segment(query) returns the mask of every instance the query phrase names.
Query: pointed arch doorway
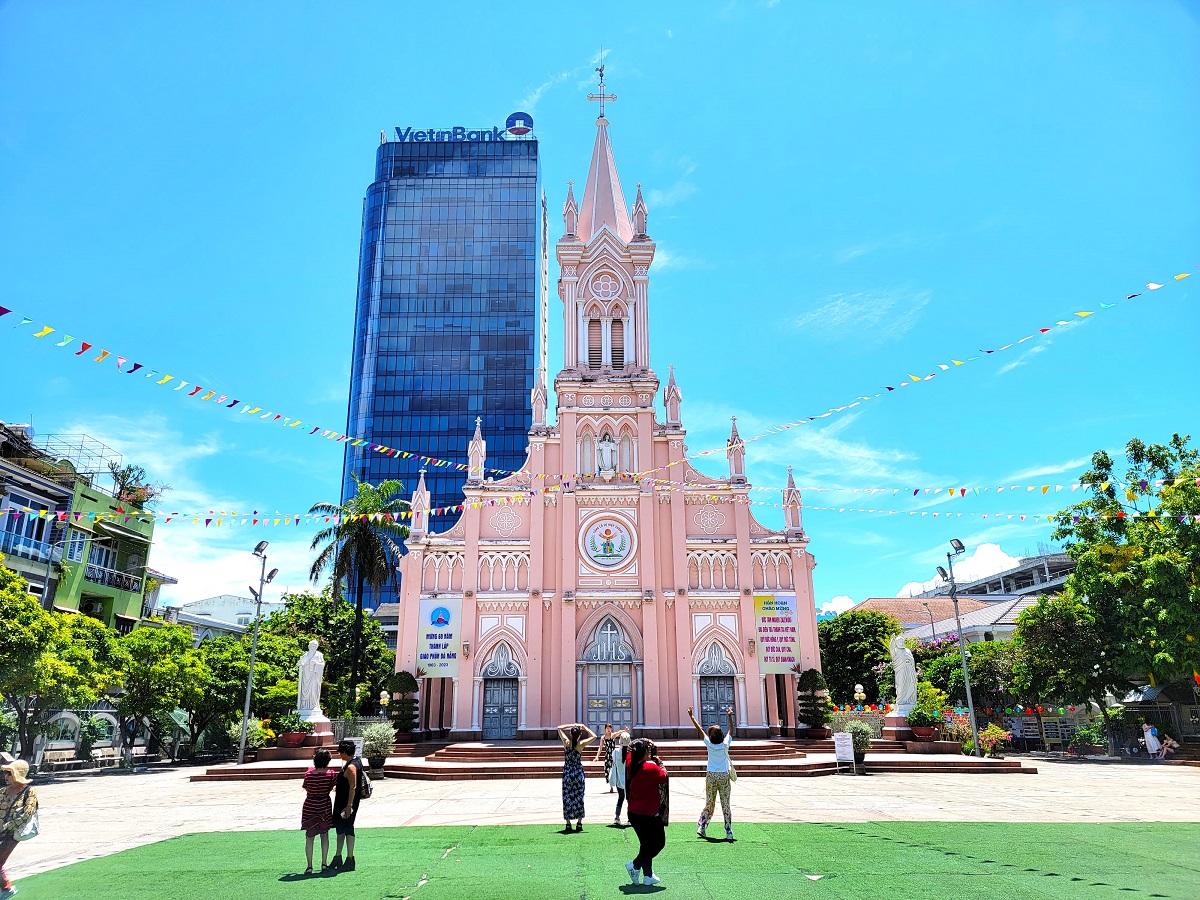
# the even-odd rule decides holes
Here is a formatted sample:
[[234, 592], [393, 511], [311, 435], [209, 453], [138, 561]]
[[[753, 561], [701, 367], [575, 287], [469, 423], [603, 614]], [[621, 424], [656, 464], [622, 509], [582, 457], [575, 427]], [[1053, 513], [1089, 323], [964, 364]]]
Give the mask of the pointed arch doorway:
[[737, 669], [720, 644], [714, 641], [709, 647], [704, 658], [697, 669], [699, 701], [699, 718], [703, 727], [707, 728], [712, 725], [717, 725], [723, 729], [727, 728], [728, 718], [725, 710], [732, 708], [737, 711], [735, 679], [737, 675]]
[[505, 642], [497, 644], [488, 663], [479, 671], [483, 682], [483, 697], [482, 736], [484, 740], [501, 740], [512, 739], [517, 736], [519, 724], [520, 670], [513, 658], [511, 650]]
[[585, 692], [584, 701], [584, 721], [596, 734], [601, 734], [605, 725], [611, 723], [616, 730], [633, 727], [635, 720], [634, 697], [635, 658], [632, 650], [618, 624], [611, 618], [605, 618], [596, 629], [594, 640], [585, 651], [581, 667]]

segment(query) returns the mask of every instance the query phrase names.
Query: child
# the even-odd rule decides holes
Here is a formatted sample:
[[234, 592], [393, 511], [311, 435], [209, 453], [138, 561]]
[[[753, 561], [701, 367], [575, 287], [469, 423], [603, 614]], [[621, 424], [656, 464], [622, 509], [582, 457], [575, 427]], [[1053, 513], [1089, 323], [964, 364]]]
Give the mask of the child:
[[312, 767], [306, 770], [302, 783], [306, 794], [303, 806], [301, 828], [306, 832], [306, 852], [307, 866], [304, 875], [312, 875], [314, 838], [319, 834], [321, 841], [321, 868], [323, 873], [327, 865], [329, 842], [328, 831], [334, 827], [332, 802], [330, 794], [337, 780], [337, 772], [328, 768], [331, 756], [328, 750], [318, 749], [314, 754]]

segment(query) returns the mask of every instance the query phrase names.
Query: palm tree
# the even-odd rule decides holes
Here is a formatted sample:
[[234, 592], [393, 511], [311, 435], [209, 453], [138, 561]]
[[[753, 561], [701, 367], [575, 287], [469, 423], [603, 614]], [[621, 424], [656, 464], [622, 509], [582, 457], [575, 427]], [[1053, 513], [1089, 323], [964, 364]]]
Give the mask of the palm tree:
[[357, 687], [359, 678], [364, 584], [369, 585], [377, 593], [388, 580], [397, 585], [397, 565], [402, 554], [400, 545], [409, 535], [409, 527], [400, 521], [410, 504], [399, 496], [404, 488], [400, 480], [388, 479], [375, 486], [355, 478], [356, 494], [343, 503], [320, 502], [311, 507], [310, 514], [329, 516], [334, 522], [320, 531], [313, 538], [310, 549], [321, 549], [310, 568], [310, 579], [315, 585], [326, 570], [330, 570], [336, 596], [343, 580], [356, 579], [356, 615], [353, 636], [351, 692]]

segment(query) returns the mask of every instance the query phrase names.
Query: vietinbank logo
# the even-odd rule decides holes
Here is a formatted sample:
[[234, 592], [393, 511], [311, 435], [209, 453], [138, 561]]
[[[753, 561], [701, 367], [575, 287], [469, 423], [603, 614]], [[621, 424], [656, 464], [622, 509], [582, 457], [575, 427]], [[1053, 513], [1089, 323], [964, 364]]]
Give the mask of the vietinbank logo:
[[508, 117], [504, 130], [498, 127], [479, 129], [468, 129], [462, 125], [444, 129], [433, 129], [417, 130], [412, 127], [404, 128], [395, 127], [396, 140], [401, 143], [414, 142], [487, 142], [504, 140], [506, 135], [523, 136], [530, 133], [533, 127], [533, 119], [529, 114], [522, 112], [515, 112]]

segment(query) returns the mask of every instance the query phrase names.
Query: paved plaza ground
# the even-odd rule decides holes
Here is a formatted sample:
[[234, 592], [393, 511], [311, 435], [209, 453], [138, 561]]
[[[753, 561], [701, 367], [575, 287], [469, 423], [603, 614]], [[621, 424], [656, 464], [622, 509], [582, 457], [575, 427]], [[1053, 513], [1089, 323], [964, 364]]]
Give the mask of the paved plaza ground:
[[[992, 896], [1068, 896], [1099, 881], [1088, 896], [1119, 890], [1150, 896], [1199, 897], [1200, 868], [1200, 768], [1039, 762], [1039, 774], [881, 774], [868, 777], [744, 778], [734, 787], [736, 845], [711, 846], [697, 841], [692, 824], [702, 803], [702, 779], [673, 778], [671, 842], [660, 867], [673, 877], [664, 883], [675, 897], [779, 895], [780, 883], [815, 885], [813, 896], [923, 896], [921, 883], [940, 883], [937, 895], [979, 896], [972, 884]], [[271, 896], [371, 897], [614, 896], [620, 883], [612, 866], [631, 856], [632, 833], [610, 828], [613, 798], [598, 779], [589, 780], [584, 835], [559, 835], [559, 783], [550, 780], [424, 781], [381, 779], [359, 814], [359, 828], [382, 830], [364, 835], [361, 872], [301, 885], [280, 878], [303, 870], [303, 838], [298, 829], [302, 792], [298, 780], [190, 784], [190, 769], [159, 769], [140, 774], [66, 775], [40, 786], [42, 835], [15, 851], [10, 867], [27, 897], [107, 897], [102, 885], [122, 886], [112, 897]], [[903, 874], [903, 892], [872, 890], [862, 877]], [[461, 877], [450, 878], [437, 859], [451, 846], [461, 847]], [[1050, 823], [1077, 823], [1084, 828], [1041, 827]], [[491, 864], [498, 880], [480, 882]], [[527, 829], [473, 827], [504, 825], [540, 826]], [[415, 887], [434, 868], [443, 874]], [[348, 878], [364, 879], [350, 892]], [[810, 883], [804, 873], [826, 876]], [[184, 840], [147, 845], [190, 834]]]

